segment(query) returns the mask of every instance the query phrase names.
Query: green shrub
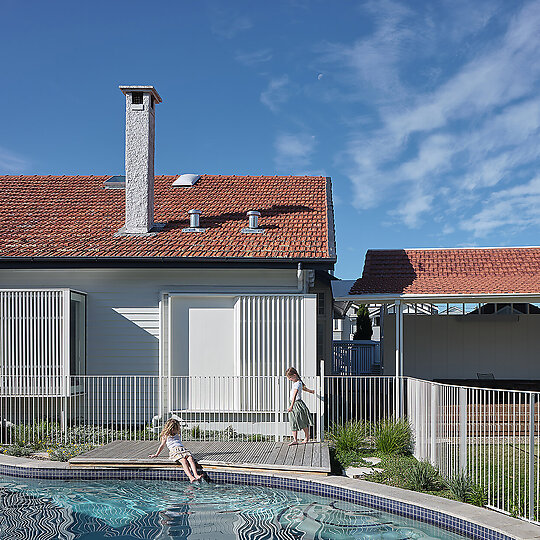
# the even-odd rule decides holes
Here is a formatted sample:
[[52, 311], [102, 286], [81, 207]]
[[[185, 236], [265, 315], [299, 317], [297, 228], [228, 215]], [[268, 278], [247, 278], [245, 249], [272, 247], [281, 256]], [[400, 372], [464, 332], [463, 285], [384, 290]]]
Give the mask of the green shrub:
[[335, 424], [327, 431], [326, 436], [333, 444], [335, 451], [335, 459], [345, 468], [358, 463], [362, 458], [366, 450], [372, 445], [369, 436], [371, 429], [371, 425], [363, 421], [350, 421], [344, 424]]
[[12, 431], [14, 442], [20, 446], [31, 445], [37, 446], [37, 449], [41, 449], [45, 447], [47, 441], [54, 440], [60, 437], [61, 430], [58, 423], [47, 421], [41, 421], [33, 424], [23, 424], [15, 426]]
[[385, 455], [381, 456], [381, 462], [375, 466], [383, 471], [375, 471], [363, 477], [366, 480], [398, 487], [407, 488], [409, 481], [409, 471], [417, 461], [413, 456], [404, 456], [393, 454], [395, 455]]
[[412, 431], [409, 422], [404, 419], [396, 420], [392, 419], [381, 420], [376, 426], [375, 433], [375, 446], [378, 452], [385, 454], [410, 455], [412, 452], [413, 440]]
[[407, 474], [409, 490], [410, 489], [417, 491], [438, 491], [442, 486], [443, 482], [438, 470], [427, 461], [418, 461], [413, 463]]
[[26, 447], [16, 444], [17, 445], [8, 446], [3, 448], [3, 452], [4, 454], [18, 457], [22, 457], [31, 455], [34, 451], [30, 448]]
[[48, 453], [51, 460], [60, 461], [64, 462], [80, 454], [91, 450], [94, 446], [87, 444], [82, 445], [66, 445], [48, 449]]
[[485, 488], [479, 484], [476, 484], [467, 474], [462, 472], [457, 474], [446, 480], [447, 487], [455, 498], [460, 501], [477, 505], [478, 506], [484, 506], [487, 499], [487, 494]]
[[370, 447], [369, 435], [370, 431], [370, 426], [367, 422], [361, 421], [350, 421], [344, 424], [335, 424], [328, 430], [326, 435], [328, 439], [332, 440], [337, 451], [345, 453], [352, 451], [356, 451]]

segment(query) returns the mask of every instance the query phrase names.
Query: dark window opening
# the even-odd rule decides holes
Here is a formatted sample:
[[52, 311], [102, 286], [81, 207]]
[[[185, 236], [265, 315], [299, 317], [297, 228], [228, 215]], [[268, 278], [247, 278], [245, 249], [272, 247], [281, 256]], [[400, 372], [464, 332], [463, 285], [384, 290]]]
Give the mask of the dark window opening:
[[132, 95], [132, 104], [143, 104], [143, 93], [141, 92], [133, 92]]
[[154, 107], [154, 97], [152, 94], [150, 97], [151, 108], [153, 109]]

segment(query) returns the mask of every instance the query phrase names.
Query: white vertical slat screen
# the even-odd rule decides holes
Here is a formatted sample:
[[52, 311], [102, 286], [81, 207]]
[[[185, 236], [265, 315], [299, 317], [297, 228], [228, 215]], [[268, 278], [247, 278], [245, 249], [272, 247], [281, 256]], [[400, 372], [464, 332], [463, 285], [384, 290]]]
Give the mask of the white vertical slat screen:
[[302, 374], [305, 362], [304, 353], [303, 333], [304, 321], [303, 297], [299, 295], [286, 295], [282, 296], [268, 295], [249, 295], [239, 297], [235, 307], [238, 311], [238, 374], [244, 376], [283, 376], [288, 367], [295, 366]]
[[70, 292], [58, 290], [20, 290], [12, 291], [0, 291], [0, 319], [1, 323], [0, 342], [0, 369], [2, 395], [11, 395], [30, 396], [35, 395], [50, 396], [62, 394], [62, 376], [67, 375], [64, 371], [64, 364], [67, 353], [64, 339], [66, 319], [64, 296]]
[[[235, 305], [237, 326], [237, 363], [238, 375], [243, 376], [242, 383], [235, 394], [235, 400], [243, 408], [257, 406], [264, 410], [285, 410], [287, 405], [288, 387], [284, 378], [287, 367], [294, 366], [302, 375], [305, 364], [304, 329], [305, 318], [304, 313], [304, 297], [300, 295], [240, 295]], [[269, 393], [265, 379], [273, 378], [276, 382], [275, 386]]]

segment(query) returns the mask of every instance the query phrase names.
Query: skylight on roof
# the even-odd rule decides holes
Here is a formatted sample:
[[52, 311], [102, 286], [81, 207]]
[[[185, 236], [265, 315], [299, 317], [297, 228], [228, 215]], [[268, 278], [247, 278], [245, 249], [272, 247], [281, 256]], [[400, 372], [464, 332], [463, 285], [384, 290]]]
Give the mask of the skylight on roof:
[[193, 174], [183, 174], [178, 176], [173, 183], [173, 187], [190, 187], [194, 185], [199, 179], [201, 175]]
[[106, 188], [111, 189], [125, 189], [125, 176], [118, 175], [112, 177], [107, 180], [103, 181]]

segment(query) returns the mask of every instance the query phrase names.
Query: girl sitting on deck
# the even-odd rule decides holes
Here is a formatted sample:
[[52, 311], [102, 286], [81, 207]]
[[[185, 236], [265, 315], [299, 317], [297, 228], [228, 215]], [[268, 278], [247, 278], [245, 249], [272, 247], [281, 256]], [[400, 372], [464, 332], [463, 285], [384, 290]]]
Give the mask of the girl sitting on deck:
[[185, 473], [188, 477], [191, 483], [202, 479], [204, 475], [199, 475], [192, 455], [183, 445], [180, 436], [181, 427], [178, 420], [171, 418], [166, 422], [160, 435], [161, 444], [155, 454], [149, 454], [150, 458], [158, 457], [166, 444], [169, 451], [169, 459], [181, 464]]
[[286, 370], [286, 377], [293, 383], [290, 392], [290, 405], [288, 409], [290, 423], [293, 435], [293, 441], [288, 445], [293, 445], [298, 444], [298, 431], [302, 429], [305, 435], [303, 443], [307, 443], [310, 437], [309, 430], [312, 422], [309, 410], [302, 400], [302, 390], [313, 394], [316, 392], [307, 388], [302, 382], [296, 369], [291, 367]]

